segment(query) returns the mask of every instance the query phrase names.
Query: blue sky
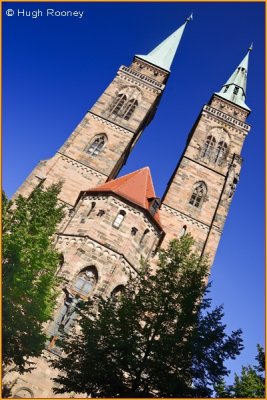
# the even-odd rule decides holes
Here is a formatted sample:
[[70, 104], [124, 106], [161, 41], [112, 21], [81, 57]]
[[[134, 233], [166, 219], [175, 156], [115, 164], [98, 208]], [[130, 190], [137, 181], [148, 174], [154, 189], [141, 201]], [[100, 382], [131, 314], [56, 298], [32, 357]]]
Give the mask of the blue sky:
[[[120, 174], [122, 175], [148, 165], [151, 170], [157, 195], [161, 196], [184, 148], [187, 136], [201, 109], [209, 100], [213, 93], [219, 90], [245, 55], [252, 41], [254, 45], [250, 58], [247, 92], [247, 104], [253, 110], [247, 121], [252, 127], [244, 146], [242, 154], [244, 161], [238, 186], [230, 210], [211, 275], [212, 285], [211, 295], [214, 305], [225, 304], [225, 322], [229, 330], [242, 328], [245, 348], [240, 357], [227, 364], [232, 371], [239, 372], [242, 364], [254, 363], [257, 343], [264, 344], [264, 3], [252, 2], [222, 3], [87, 3], [3, 3], [3, 188], [10, 197], [39, 161], [51, 157], [68, 137], [87, 111], [94, 103], [114, 77], [120, 65], [130, 65], [134, 54], [146, 54], [182, 24], [192, 11], [195, 18], [186, 28], [174, 61], [170, 78], [155, 118], [145, 131]], [[5, 16], [5, 10], [10, 9], [30, 10], [52, 8], [59, 10], [84, 10], [84, 18], [44, 17], [40, 18]]]

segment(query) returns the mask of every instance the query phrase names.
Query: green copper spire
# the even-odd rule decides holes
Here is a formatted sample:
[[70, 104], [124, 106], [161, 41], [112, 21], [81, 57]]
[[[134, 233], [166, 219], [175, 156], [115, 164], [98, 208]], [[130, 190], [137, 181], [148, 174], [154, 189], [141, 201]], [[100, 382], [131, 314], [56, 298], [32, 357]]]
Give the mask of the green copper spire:
[[182, 36], [186, 25], [189, 21], [193, 19], [192, 13], [183, 25], [172, 34], [168, 37], [147, 55], [137, 55], [135, 56], [154, 65], [169, 71]]
[[219, 92], [214, 93], [250, 111], [250, 108], [245, 104], [246, 92], [246, 88], [248, 68], [249, 54], [252, 49], [252, 43], [246, 55], [237, 68]]

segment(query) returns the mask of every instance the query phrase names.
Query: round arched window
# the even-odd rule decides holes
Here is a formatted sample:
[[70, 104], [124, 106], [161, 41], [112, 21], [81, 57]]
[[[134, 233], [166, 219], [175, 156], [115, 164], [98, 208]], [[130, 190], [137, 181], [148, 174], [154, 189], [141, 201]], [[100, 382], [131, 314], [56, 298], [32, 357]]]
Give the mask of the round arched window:
[[119, 285], [113, 289], [111, 293], [111, 297], [115, 298], [116, 297], [120, 297], [123, 293], [125, 290], [125, 289], [124, 285], [120, 284], [122, 285]]
[[180, 231], [179, 236], [180, 237], [181, 237], [185, 235], [187, 230], [187, 226], [185, 224]]
[[34, 396], [34, 395], [31, 389], [30, 389], [26, 387], [22, 387], [18, 389], [15, 393], [13, 398], [33, 398]]
[[81, 271], [76, 277], [72, 285], [72, 289], [78, 294], [87, 297], [90, 295], [96, 284], [97, 280], [97, 274], [96, 269], [91, 267], [92, 268], [87, 268]]

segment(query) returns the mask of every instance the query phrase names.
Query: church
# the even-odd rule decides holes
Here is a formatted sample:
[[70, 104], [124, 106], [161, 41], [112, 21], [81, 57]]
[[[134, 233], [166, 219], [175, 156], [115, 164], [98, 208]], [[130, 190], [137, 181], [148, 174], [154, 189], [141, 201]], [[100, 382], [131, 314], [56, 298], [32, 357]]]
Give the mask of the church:
[[57, 372], [50, 369], [47, 360], [61, 355], [56, 345], [60, 324], [67, 333], [75, 324], [75, 308], [77, 303], [99, 295], [108, 296], [122, 291], [128, 280], [134, 278], [138, 273], [141, 257], [156, 266], [157, 250], [166, 247], [171, 240], [190, 232], [195, 241], [195, 248], [199, 255], [208, 255], [212, 265], [235, 190], [238, 183], [242, 162], [242, 146], [250, 128], [246, 120], [251, 111], [246, 102], [246, 85], [250, 48], [235, 70], [229, 72], [229, 78], [200, 111], [199, 115], [188, 135], [187, 144], [168, 183], [162, 199], [156, 196], [149, 167], [144, 167], [125, 176], [117, 177], [133, 148], [138, 145], [138, 140], [155, 115], [168, 80], [172, 63], [185, 30], [192, 17], [190, 16], [179, 28], [146, 55], [135, 55], [130, 66], [121, 66], [113, 80], [62, 146], [52, 158], [40, 162], [28, 177], [16, 193], [28, 197], [37, 186], [46, 187], [58, 182], [63, 182], [59, 200], [66, 206], [66, 217], [57, 230], [56, 247], [63, 256], [58, 272], [63, 279], [62, 292], [58, 299], [54, 320], [49, 322], [45, 328], [50, 340], [42, 357], [37, 360], [37, 368], [31, 373], [19, 377], [13, 389], [14, 397], [65, 397], [53, 394], [51, 379]]

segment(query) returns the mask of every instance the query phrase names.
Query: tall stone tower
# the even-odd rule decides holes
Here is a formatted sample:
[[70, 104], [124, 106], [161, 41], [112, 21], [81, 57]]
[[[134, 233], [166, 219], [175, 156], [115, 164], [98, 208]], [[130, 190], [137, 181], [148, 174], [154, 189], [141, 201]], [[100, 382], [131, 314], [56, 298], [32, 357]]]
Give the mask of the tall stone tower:
[[16, 380], [13, 390], [14, 397], [38, 397], [49, 398], [54, 397], [52, 379], [58, 372], [50, 368], [47, 360], [61, 355], [57, 343], [60, 336], [76, 326], [77, 310], [79, 303], [101, 295], [108, 296], [120, 292], [129, 279], [133, 278], [139, 271], [141, 257], [148, 260], [162, 242], [164, 234], [159, 215], [160, 200], [156, 197], [149, 169], [145, 168], [120, 178], [114, 179], [146, 126], [153, 118], [170, 73], [171, 65], [189, 17], [181, 27], [147, 55], [136, 55], [130, 67], [121, 66], [116, 77], [57, 153], [49, 160], [40, 162], [21, 187], [17, 193], [28, 197], [37, 185], [48, 186], [61, 180], [64, 184], [59, 198], [72, 210], [58, 230], [56, 237], [56, 247], [62, 254], [62, 262], [57, 272], [62, 278], [62, 289], [58, 297], [53, 320], [48, 322], [45, 327], [49, 340], [42, 356], [35, 360], [37, 368], [29, 374], [21, 376], [11, 375], [10, 380]]
[[249, 53], [253, 49], [250, 47], [248, 53], [220, 91], [214, 94], [208, 104], [204, 106], [189, 135], [187, 145], [181, 158], [170, 180], [162, 201], [163, 202], [160, 213], [163, 228], [166, 233], [163, 246], [167, 245], [170, 240], [187, 232], [191, 233], [196, 241], [196, 246], [201, 254], [209, 254], [211, 265], [214, 258], [235, 188], [238, 182], [242, 161], [241, 152], [244, 141], [251, 127], [245, 122], [250, 110], [245, 101]]
[[245, 102], [249, 52], [219, 92], [213, 94], [208, 104], [204, 106], [189, 135], [186, 147], [169, 182], [161, 203], [154, 190], [150, 172], [147, 167], [116, 179], [118, 173], [144, 129], [153, 118], [170, 73], [170, 68], [189, 16], [185, 23], [163, 42], [147, 55], [136, 55], [130, 67], [122, 66], [112, 82], [57, 153], [48, 161], [41, 161], [17, 192], [27, 197], [37, 185], [47, 186], [62, 179], [63, 185], [60, 199], [73, 211], [67, 217], [56, 236], [56, 246], [63, 256], [58, 272], [62, 279], [62, 286], [53, 320], [48, 322], [45, 327], [49, 340], [41, 358], [35, 360], [38, 366], [32, 373], [21, 376], [14, 374], [8, 377], [16, 382], [13, 387], [14, 397], [34, 397], [49, 398], [54, 397], [51, 378], [57, 375], [57, 371], [50, 369], [47, 359], [60, 356], [60, 350], [57, 346], [57, 338], [74, 327], [79, 303], [101, 295], [105, 296], [116, 295], [128, 281], [138, 274], [141, 257], [150, 260], [158, 248], [167, 246], [170, 240], [189, 232], [194, 236], [199, 254], [209, 254], [212, 264], [240, 173], [242, 161], [241, 152], [244, 140], [250, 129], [245, 120], [251, 111]]
[[114, 79], [56, 154], [48, 160], [41, 161], [25, 181], [16, 193], [27, 197], [37, 185], [48, 186], [60, 180], [63, 181], [63, 187], [59, 198], [71, 209], [81, 190], [96, 186], [114, 178], [125, 163], [131, 151], [145, 128], [153, 118], [170, 74], [170, 68], [185, 27], [191, 17], [189, 17], [184, 24], [147, 55], [136, 55], [130, 67], [121, 66]]

